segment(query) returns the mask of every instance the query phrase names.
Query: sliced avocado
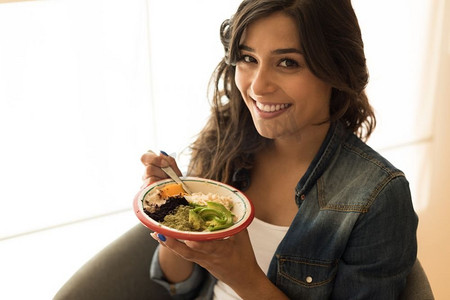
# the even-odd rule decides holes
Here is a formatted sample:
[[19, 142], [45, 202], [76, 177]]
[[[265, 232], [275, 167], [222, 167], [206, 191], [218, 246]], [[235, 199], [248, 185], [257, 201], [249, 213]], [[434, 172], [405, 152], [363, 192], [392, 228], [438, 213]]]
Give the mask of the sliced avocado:
[[192, 226], [194, 230], [199, 230], [205, 226], [205, 222], [193, 209], [189, 210], [189, 222]]
[[210, 231], [213, 231], [230, 227], [233, 223], [233, 214], [225, 207], [221, 204], [216, 202], [207, 202], [207, 206], [200, 206], [196, 205], [193, 209], [190, 210], [189, 217], [189, 221], [193, 226], [195, 228], [202, 226], [201, 228], [205, 228]]

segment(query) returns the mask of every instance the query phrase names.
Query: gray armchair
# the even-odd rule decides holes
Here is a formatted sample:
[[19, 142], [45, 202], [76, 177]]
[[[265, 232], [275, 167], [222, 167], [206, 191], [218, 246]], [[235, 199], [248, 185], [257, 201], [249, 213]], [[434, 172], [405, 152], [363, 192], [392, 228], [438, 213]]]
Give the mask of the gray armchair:
[[433, 300], [434, 298], [431, 287], [425, 272], [419, 260], [416, 260], [410, 273], [407, 278], [407, 283], [405, 288], [399, 300]]
[[[78, 271], [74, 274], [55, 296], [53, 300], [80, 300], [99, 300], [103, 299], [114, 300], [131, 299], [135, 300], [144, 299], [156, 299], [160, 300], [171, 299], [167, 291], [158, 284], [149, 280], [149, 268], [152, 255], [158, 243], [149, 236], [150, 232], [144, 225], [138, 224], [99, 253], [89, 261]], [[399, 300], [430, 300], [434, 298], [428, 279], [419, 261], [417, 259], [407, 280], [407, 285]]]
[[153, 253], [159, 242], [150, 237], [150, 231], [142, 225], [138, 224], [98, 253], [73, 275], [57, 293], [53, 299], [56, 300], [107, 300], [117, 300], [132, 299], [134, 300], [155, 299], [159, 300], [172, 299], [164, 288], [160, 285], [150, 280], [149, 268]]

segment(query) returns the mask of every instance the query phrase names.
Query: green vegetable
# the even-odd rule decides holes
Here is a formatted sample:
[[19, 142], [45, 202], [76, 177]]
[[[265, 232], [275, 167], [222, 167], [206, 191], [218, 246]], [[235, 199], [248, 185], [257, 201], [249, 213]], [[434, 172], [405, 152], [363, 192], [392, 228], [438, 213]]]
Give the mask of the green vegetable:
[[212, 202], [207, 202], [207, 206], [195, 206], [189, 213], [189, 222], [194, 226], [192, 227], [197, 227], [197, 224], [205, 224], [207, 230], [212, 231], [223, 229], [230, 227], [233, 223], [233, 214], [220, 203]]
[[190, 203], [189, 206], [181, 205], [176, 208], [174, 212], [166, 215], [161, 223], [167, 226], [184, 231], [214, 231], [227, 228], [233, 225], [233, 218], [234, 216], [226, 207], [219, 203], [215, 202], [206, 202], [206, 205], [199, 205]]
[[190, 209], [189, 212], [189, 222], [194, 230], [198, 231], [205, 227], [205, 223], [203, 219], [196, 213], [195, 213], [193, 209]]
[[196, 231], [193, 227], [193, 226], [189, 219], [189, 214], [191, 210], [190, 206], [180, 205], [175, 209], [174, 213], [168, 214], [163, 218], [165, 219], [161, 223], [167, 226], [174, 228], [178, 230], [187, 231]]

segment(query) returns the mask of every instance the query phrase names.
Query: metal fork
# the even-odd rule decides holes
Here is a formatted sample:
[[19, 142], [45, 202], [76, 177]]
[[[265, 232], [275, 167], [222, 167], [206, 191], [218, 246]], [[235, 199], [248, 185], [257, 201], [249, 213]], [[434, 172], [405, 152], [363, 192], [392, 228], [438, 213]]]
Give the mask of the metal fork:
[[183, 188], [188, 194], [192, 194], [188, 187], [186, 185], [175, 172], [170, 166], [166, 167], [161, 167], [162, 170], [173, 180], [177, 183], [181, 184]]

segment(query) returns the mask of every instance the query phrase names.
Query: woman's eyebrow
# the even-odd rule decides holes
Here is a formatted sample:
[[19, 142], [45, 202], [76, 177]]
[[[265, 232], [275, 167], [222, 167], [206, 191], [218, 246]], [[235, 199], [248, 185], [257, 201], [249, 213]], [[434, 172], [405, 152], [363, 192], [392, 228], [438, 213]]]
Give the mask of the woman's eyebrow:
[[295, 48], [284, 48], [282, 49], [277, 49], [273, 51], [272, 52], [272, 53], [277, 54], [286, 54], [293, 53], [304, 54], [299, 49]]
[[[271, 53], [276, 54], [284, 54], [295, 53], [302, 54], [304, 53], [300, 50], [296, 48], [280, 48], [282, 49], [278, 49], [271, 51]], [[244, 44], [240, 44], [242, 45], [239, 45], [239, 49], [251, 52], [255, 52], [256, 51], [252, 48]]]
[[255, 52], [256, 51], [252, 48], [244, 44], [240, 44], [242, 45], [239, 45], [239, 50], [243, 50], [251, 52]]

